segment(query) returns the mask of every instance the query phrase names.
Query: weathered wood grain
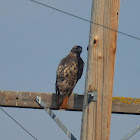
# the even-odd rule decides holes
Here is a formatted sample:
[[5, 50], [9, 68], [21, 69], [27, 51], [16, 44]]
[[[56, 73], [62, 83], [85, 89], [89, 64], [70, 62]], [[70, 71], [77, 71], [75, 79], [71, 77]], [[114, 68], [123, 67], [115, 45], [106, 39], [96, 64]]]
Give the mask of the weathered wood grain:
[[[12, 91], [0, 91], [0, 106], [7, 107], [27, 108], [38, 109], [42, 109], [35, 100], [36, 96], [38, 96], [42, 97], [42, 100], [45, 101], [49, 108], [54, 110], [58, 110], [59, 108], [58, 109], [56, 105], [57, 95], [54, 93], [49, 93], [31, 92]], [[113, 97], [112, 102], [112, 113], [127, 114], [135, 114], [140, 115], [140, 98], [134, 98], [126, 97], [128, 98], [122, 97]], [[83, 95], [73, 94], [72, 94], [68, 100], [67, 110], [74, 111], [82, 111], [83, 104], [83, 100], [84, 96]], [[95, 108], [93, 108], [94, 112], [93, 115], [95, 115]]]
[[[41, 108], [35, 100], [37, 96], [40, 96], [45, 103], [46, 101], [47, 106], [51, 109], [57, 110], [58, 109], [56, 103], [57, 99], [57, 95], [53, 93], [47, 93], [33, 92], [29, 92], [13, 91], [0, 91], [0, 106], [15, 107], [32, 108], [40, 109]], [[82, 95], [72, 94], [69, 99], [68, 101], [67, 110], [80, 111], [82, 110], [83, 101], [83, 97]]]
[[[110, 132], [111, 111], [112, 107], [112, 101], [113, 85], [114, 69], [116, 52], [117, 36], [117, 32], [114, 31], [118, 30], [119, 9], [120, 5], [120, 0], [93, 0], [92, 7], [91, 21], [92, 21], [91, 25], [88, 51], [87, 68], [86, 79], [84, 97], [84, 101], [82, 121], [81, 136], [81, 140], [109, 140]], [[97, 102], [88, 106], [87, 105], [87, 94], [90, 92], [97, 92]], [[99, 24], [105, 26], [103, 27], [99, 26]], [[97, 23], [98, 24], [93, 24], [93, 23]]]

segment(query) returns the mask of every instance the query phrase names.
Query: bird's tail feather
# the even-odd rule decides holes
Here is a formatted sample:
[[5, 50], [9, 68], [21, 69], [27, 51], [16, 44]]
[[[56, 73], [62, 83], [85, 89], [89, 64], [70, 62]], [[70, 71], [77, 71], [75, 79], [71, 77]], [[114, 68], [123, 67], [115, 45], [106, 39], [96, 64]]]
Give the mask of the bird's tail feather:
[[67, 96], [69, 97], [71, 93], [60, 93], [58, 96], [57, 106], [61, 106], [62, 103]]
[[60, 93], [58, 96], [57, 106], [61, 106], [62, 102], [63, 102], [67, 95], [64, 96], [63, 94], [63, 97]]

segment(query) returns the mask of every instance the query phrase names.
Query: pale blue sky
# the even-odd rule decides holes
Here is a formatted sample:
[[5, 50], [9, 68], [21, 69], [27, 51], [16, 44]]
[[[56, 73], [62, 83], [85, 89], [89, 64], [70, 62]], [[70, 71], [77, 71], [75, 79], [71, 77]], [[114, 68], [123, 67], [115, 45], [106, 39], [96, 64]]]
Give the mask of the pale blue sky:
[[[66, 56], [74, 45], [81, 45], [83, 49], [82, 57], [86, 64], [86, 60], [87, 53], [86, 48], [88, 44], [90, 27], [89, 23], [80, 20], [33, 3], [28, 0], [1, 0], [0, 3], [0, 63], [1, 67], [0, 72], [0, 90], [24, 91], [45, 92], [55, 92], [55, 80], [57, 67], [61, 59]], [[140, 67], [140, 41], [118, 34], [117, 50], [115, 71], [113, 96], [135, 97], [139, 98], [140, 84], [140, 73], [139, 75]], [[65, 135], [51, 119], [44, 110], [8, 108], [3, 108], [39, 140], [53, 140], [57, 139], [65, 140], [69, 139]], [[140, 38], [140, 20], [139, 16], [140, 10], [140, 1], [136, 0], [121, 0], [120, 16], [119, 23], [119, 30], [126, 33], [136, 36]], [[38, 1], [81, 17], [90, 20], [92, 0], [72, 0], [68, 1], [64, 0], [38, 0]], [[132, 115], [116, 115], [112, 114], [111, 131], [111, 140], [119, 140], [140, 123], [140, 117]], [[2, 140], [32, 140], [33, 138], [25, 132], [1, 111], [0, 112], [0, 134]], [[80, 137], [81, 117], [82, 112], [54, 111], [79, 140]], [[86, 66], [85, 65], [84, 74], [74, 90], [75, 93], [83, 94], [84, 88]], [[139, 140], [140, 132], [130, 139], [133, 140]]]

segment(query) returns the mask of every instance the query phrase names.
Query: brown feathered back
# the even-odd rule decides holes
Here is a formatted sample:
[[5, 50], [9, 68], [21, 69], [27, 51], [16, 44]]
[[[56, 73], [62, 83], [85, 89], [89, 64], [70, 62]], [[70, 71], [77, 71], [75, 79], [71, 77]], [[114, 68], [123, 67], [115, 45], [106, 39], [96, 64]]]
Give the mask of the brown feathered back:
[[80, 58], [80, 54], [82, 51], [82, 47], [78, 46], [74, 46], [69, 54], [63, 59], [61, 61], [59, 65], [57, 70], [56, 85], [56, 92], [58, 95], [58, 106], [60, 106], [67, 95], [69, 97], [71, 94], [76, 84], [81, 77], [83, 72], [84, 63], [81, 57]]

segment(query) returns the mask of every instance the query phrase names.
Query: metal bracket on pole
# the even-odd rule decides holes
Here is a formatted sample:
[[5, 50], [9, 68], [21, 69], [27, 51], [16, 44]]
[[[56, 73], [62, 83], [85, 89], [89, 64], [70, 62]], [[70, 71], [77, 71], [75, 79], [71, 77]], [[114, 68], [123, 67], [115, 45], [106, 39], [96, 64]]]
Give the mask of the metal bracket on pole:
[[138, 126], [126, 135], [122, 140], [128, 140], [130, 138], [140, 130], [140, 125], [138, 125]]
[[91, 102], [97, 102], [97, 91], [93, 91], [95, 92], [89, 92], [88, 95], [89, 95], [88, 100], [89, 104]]
[[67, 129], [67, 128], [59, 119], [52, 111], [52, 110], [48, 108], [44, 101], [41, 100], [41, 97], [37, 96], [36, 98], [36, 102], [42, 107], [45, 109], [45, 110], [56, 123], [64, 132], [71, 140], [77, 140], [70, 131], [70, 130]]

